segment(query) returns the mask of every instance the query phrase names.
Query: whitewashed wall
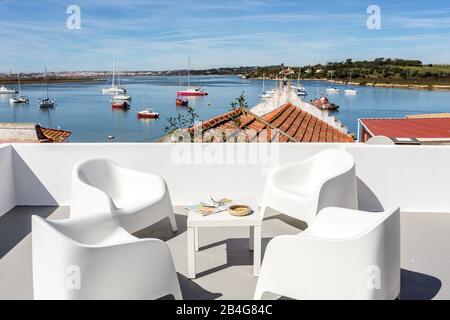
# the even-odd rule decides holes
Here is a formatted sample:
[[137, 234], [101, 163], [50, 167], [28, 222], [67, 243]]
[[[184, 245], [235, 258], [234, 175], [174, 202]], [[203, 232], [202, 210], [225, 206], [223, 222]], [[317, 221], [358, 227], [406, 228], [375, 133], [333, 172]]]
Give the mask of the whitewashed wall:
[[15, 194], [14, 174], [12, 158], [12, 147], [8, 145], [0, 145], [0, 216], [7, 212], [14, 207], [16, 203]]
[[[184, 145], [178, 144], [67, 144], [55, 145], [15, 144], [13, 153], [16, 190], [16, 201], [18, 205], [70, 205], [70, 180], [72, 167], [79, 161], [97, 157], [110, 158], [126, 166], [140, 170], [161, 174], [168, 182], [174, 203], [183, 204], [215, 194], [226, 195], [233, 197], [254, 197], [260, 200], [265, 182], [265, 174], [270, 166], [270, 160], [274, 164], [301, 160], [325, 148], [340, 148], [345, 149], [354, 155], [357, 165], [357, 172], [360, 179], [360, 202], [363, 207], [369, 209], [378, 209], [380, 203], [385, 207], [401, 205], [403, 211], [418, 212], [450, 212], [450, 148], [445, 146], [369, 146], [362, 144], [231, 144], [227, 145], [211, 144]], [[8, 207], [2, 199], [0, 206]], [[373, 198], [374, 193], [378, 196], [378, 200]]]

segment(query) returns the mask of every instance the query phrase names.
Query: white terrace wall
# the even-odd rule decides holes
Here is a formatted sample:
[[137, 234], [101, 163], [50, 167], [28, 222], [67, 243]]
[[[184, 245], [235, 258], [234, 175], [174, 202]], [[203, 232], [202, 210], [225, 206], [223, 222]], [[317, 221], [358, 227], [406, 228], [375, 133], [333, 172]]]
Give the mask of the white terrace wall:
[[15, 195], [14, 174], [12, 156], [12, 147], [8, 145], [0, 145], [0, 216], [7, 212], [15, 206], [16, 202]]
[[[400, 205], [403, 211], [416, 212], [450, 212], [450, 148], [445, 146], [369, 146], [362, 144], [197, 144], [66, 144], [56, 145], [16, 144], [12, 153], [14, 164], [16, 199], [17, 205], [70, 205], [70, 191], [71, 171], [76, 162], [97, 157], [109, 158], [126, 166], [139, 170], [157, 173], [167, 180], [174, 204], [185, 204], [197, 199], [208, 198], [212, 195], [225, 195], [231, 197], [250, 197], [261, 198], [267, 172], [270, 166], [301, 160], [325, 148], [341, 148], [353, 153], [357, 166], [357, 173], [360, 179], [360, 204], [367, 209], [378, 209], [377, 200], [371, 199], [370, 195], [376, 194], [384, 207]], [[7, 199], [3, 196], [0, 206], [5, 208], [9, 206], [11, 198]]]

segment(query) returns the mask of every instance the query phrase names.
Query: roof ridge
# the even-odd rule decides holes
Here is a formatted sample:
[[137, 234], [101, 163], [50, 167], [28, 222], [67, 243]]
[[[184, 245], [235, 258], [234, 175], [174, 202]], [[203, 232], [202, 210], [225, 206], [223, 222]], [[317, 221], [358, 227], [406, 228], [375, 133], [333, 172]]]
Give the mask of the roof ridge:
[[207, 130], [219, 125], [229, 120], [232, 116], [240, 114], [242, 114], [243, 109], [242, 108], [238, 108], [230, 111], [224, 114], [221, 114], [209, 119], [205, 121], [201, 121], [200, 123], [189, 128], [188, 129], [189, 133], [194, 131], [200, 127], [202, 131], [202, 133]]
[[[275, 120], [288, 108], [292, 106], [296, 107], [292, 104], [293, 103], [287, 102], [285, 104], [278, 107], [265, 115], [264, 115], [261, 117], [265, 119], [265, 121], [271, 122]], [[270, 115], [277, 110], [279, 111], [277, 112], [270, 117], [270, 118], [266, 120], [264, 117]]]
[[[278, 128], [274, 126], [261, 117], [251, 112], [251, 111], [247, 109], [243, 111], [247, 113], [248, 113], [252, 116], [257, 120], [261, 122], [267, 126], [265, 127], [270, 127], [270, 129], [274, 130], [285, 136], [290, 140], [294, 141], [295, 142], [299, 142], [298, 140], [291, 136], [286, 132], [285, 132]], [[288, 103], [286, 107], [287, 108], [291, 106], [293, 104]]]

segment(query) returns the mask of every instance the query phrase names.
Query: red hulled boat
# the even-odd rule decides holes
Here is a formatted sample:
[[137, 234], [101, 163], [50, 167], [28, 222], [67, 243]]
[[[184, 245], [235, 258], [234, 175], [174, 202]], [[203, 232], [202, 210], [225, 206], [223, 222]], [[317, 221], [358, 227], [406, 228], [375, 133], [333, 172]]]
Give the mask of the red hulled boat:
[[112, 103], [111, 105], [113, 109], [128, 109], [130, 108], [130, 104], [126, 101], [112, 101]]
[[152, 109], [149, 109], [145, 110], [137, 112], [137, 116], [138, 118], [149, 119], [154, 119], [159, 118], [160, 114], [156, 112], [155, 113]]

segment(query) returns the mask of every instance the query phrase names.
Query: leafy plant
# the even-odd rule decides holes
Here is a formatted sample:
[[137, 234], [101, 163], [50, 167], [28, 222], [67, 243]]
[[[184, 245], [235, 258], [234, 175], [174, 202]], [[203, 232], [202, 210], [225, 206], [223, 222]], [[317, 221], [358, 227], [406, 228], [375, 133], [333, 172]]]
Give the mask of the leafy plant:
[[231, 105], [232, 110], [240, 108], [248, 108], [248, 104], [245, 95], [245, 91], [243, 91], [239, 97], [235, 99], [236, 100], [232, 102]]
[[167, 118], [168, 123], [166, 127], [165, 128], [165, 132], [170, 135], [174, 133], [176, 131], [187, 127], [191, 127], [195, 125], [195, 120], [199, 117], [194, 108], [188, 106], [187, 111], [187, 116], [183, 114], [179, 113], [178, 116], [174, 117]]

